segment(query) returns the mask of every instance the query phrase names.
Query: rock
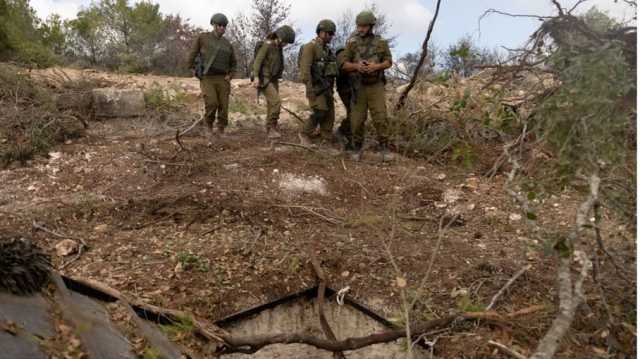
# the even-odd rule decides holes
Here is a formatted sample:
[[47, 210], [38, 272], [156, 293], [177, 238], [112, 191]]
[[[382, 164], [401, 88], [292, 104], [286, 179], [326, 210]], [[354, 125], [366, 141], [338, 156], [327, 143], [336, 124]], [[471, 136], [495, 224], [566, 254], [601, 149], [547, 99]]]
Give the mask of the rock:
[[179, 273], [184, 272], [184, 270], [182, 262], [178, 262], [174, 270], [175, 273]]
[[143, 91], [138, 90], [109, 88], [99, 88], [92, 91], [94, 111], [97, 118], [111, 118], [118, 117], [122, 118], [131, 117], [135, 117], [143, 115], [145, 110], [145, 103]]
[[463, 194], [460, 190], [454, 189], [447, 189], [443, 194], [443, 198], [444, 202], [451, 204], [456, 202], [460, 200], [461, 199]]
[[518, 221], [522, 220], [522, 215], [515, 213], [513, 213], [509, 215], [509, 220], [512, 221]]
[[442, 181], [446, 179], [447, 178], [446, 174], [442, 173], [441, 173], [436, 176], [436, 179]]
[[222, 167], [226, 170], [230, 170], [237, 169], [241, 166], [237, 163], [230, 163], [232, 164], [227, 164]]
[[57, 255], [62, 257], [70, 255], [75, 253], [79, 250], [79, 246], [77, 242], [73, 240], [69, 239], [67, 239], [58, 243], [55, 247]]
[[94, 226], [94, 231], [98, 232], [99, 233], [104, 233], [108, 231], [109, 227], [107, 224], [102, 224], [95, 227]]

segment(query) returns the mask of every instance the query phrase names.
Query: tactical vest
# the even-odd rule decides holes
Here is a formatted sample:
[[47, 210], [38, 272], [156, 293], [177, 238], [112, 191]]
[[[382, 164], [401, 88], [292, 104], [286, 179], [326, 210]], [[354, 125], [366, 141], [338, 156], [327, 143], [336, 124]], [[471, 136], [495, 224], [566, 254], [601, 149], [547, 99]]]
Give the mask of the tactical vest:
[[337, 63], [336, 58], [330, 48], [321, 44], [316, 43], [315, 45], [321, 55], [319, 57], [315, 57], [312, 67], [313, 67], [311, 72], [312, 76], [322, 77], [327, 78], [333, 78], [337, 77], [338, 73]]
[[[366, 61], [372, 63], [381, 63], [384, 56], [382, 40], [384, 41], [380, 36], [377, 35], [373, 36], [366, 36], [364, 37], [356, 36], [351, 39], [353, 43], [355, 56], [353, 61], [356, 62]], [[361, 80], [362, 84], [369, 85], [374, 84], [380, 81], [384, 81], [384, 71], [377, 71], [370, 74], [361, 74]]]
[[219, 38], [212, 34], [207, 38], [207, 44], [205, 48], [205, 64], [210, 64], [208, 71], [205, 70], [207, 75], [227, 75], [231, 69], [231, 58], [233, 51], [232, 46], [229, 41], [221, 37]]

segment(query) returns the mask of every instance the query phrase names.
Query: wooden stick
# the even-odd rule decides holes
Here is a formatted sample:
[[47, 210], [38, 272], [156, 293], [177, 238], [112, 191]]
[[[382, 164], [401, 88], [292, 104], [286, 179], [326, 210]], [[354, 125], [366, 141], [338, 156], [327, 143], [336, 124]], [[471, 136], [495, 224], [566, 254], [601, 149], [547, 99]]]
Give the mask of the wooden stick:
[[521, 276], [528, 270], [532, 268], [532, 266], [531, 265], [527, 265], [521, 269], [515, 274], [512, 277], [499, 291], [499, 292], [494, 295], [490, 303], [486, 308], [487, 312], [493, 308], [497, 301], [512, 284]]
[[284, 106], [281, 106], [282, 110], [283, 109], [291, 115], [302, 124], [306, 123], [304, 122], [306, 121], [292, 111], [288, 109]]
[[[327, 339], [337, 342], [337, 339], [332, 329], [327, 320], [324, 312], [324, 308], [326, 284], [326, 277], [321, 267], [320, 262], [315, 255], [314, 251], [311, 251], [311, 263], [319, 282], [317, 297], [318, 305], [318, 314], [321, 327]], [[333, 353], [336, 359], [345, 359], [344, 353], [338, 351]]]
[[511, 349], [500, 343], [490, 340], [488, 344], [497, 348], [497, 349], [505, 354], [509, 355], [514, 358], [519, 359], [527, 359], [527, 357]]

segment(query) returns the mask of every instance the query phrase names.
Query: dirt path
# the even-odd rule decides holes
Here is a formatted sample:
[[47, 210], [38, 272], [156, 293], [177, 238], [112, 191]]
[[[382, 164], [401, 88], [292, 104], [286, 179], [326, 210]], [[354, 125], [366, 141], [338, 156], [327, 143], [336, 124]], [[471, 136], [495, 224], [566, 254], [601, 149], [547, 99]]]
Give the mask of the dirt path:
[[[503, 190], [503, 176], [490, 180], [456, 167], [437, 167], [405, 157], [390, 165], [382, 164], [373, 152], [368, 152], [363, 163], [355, 163], [324, 148], [317, 152], [286, 146], [271, 146], [265, 139], [261, 124], [253, 119], [261, 113], [244, 110], [233, 114], [230, 136], [210, 146], [199, 134], [182, 139], [188, 151], [180, 151], [172, 136], [151, 119], [114, 120], [92, 123], [87, 136], [59, 147], [48, 159], [37, 159], [28, 167], [0, 171], [0, 230], [27, 234], [32, 232], [31, 224], [34, 219], [61, 233], [83, 238], [92, 249], [63, 271], [67, 274], [92, 278], [161, 306], [190, 310], [212, 320], [311, 286], [314, 282], [307, 254], [316, 250], [334, 288], [351, 287], [349, 294], [390, 318], [401, 317], [396, 275], [385, 250], [387, 244], [412, 289], [418, 284], [436, 247], [439, 217], [451, 211], [461, 212], [462, 220], [445, 233], [421, 306], [425, 318], [437, 317], [456, 310], [475, 310], [485, 306], [508, 279], [528, 263], [534, 267], [501, 298], [495, 309], [504, 314], [539, 305], [545, 308], [515, 320], [516, 332], [469, 327], [469, 336], [443, 336], [440, 356], [451, 358], [464, 354], [476, 358], [496, 355], [486, 342], [491, 339], [511, 341], [524, 352], [533, 348], [554, 314], [556, 306], [554, 260], [547, 245], [527, 238], [525, 224]], [[570, 191], [541, 205], [541, 224], [555, 234], [569, 229], [578, 197]], [[605, 343], [595, 319], [584, 316], [561, 357], [592, 356]], [[624, 225], [609, 217], [604, 226], [608, 244], [635, 276], [635, 241]], [[621, 313], [635, 310], [635, 287], [613, 279], [607, 289], [621, 298], [614, 301]], [[60, 265], [64, 259], [55, 255], [55, 246], [59, 239], [40, 232], [33, 234]], [[294, 121], [289, 119], [284, 124], [284, 142], [296, 142]], [[288, 106], [302, 108], [294, 87], [286, 90]], [[249, 104], [253, 90], [238, 82], [238, 95]], [[589, 298], [591, 309], [598, 312], [598, 297]]]

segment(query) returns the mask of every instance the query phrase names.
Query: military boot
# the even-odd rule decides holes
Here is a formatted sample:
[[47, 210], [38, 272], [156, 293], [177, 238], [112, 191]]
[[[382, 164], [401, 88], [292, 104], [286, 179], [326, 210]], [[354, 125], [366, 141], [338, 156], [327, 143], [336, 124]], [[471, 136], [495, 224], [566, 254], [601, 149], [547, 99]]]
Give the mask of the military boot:
[[225, 137], [225, 127], [223, 126], [218, 126], [215, 131], [217, 137]]
[[361, 148], [359, 149], [353, 149], [346, 151], [347, 154], [352, 161], [359, 162], [362, 160], [363, 154], [363, 149]]
[[397, 156], [392, 152], [389, 150], [388, 146], [383, 146], [380, 152], [382, 162], [391, 162], [395, 160]]

